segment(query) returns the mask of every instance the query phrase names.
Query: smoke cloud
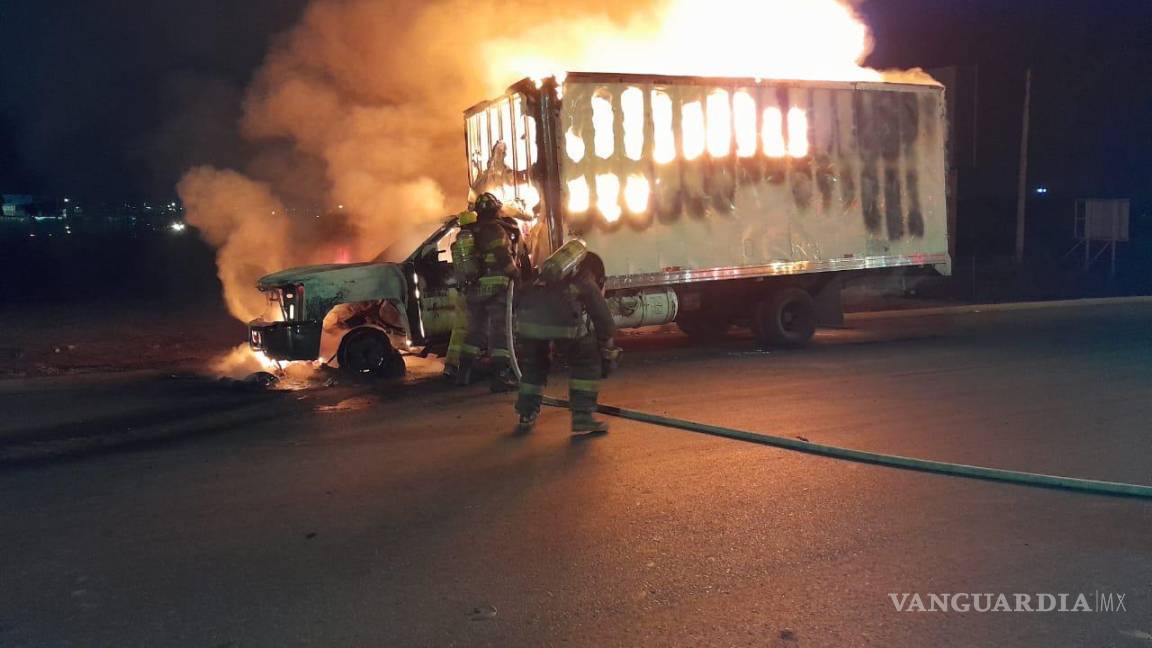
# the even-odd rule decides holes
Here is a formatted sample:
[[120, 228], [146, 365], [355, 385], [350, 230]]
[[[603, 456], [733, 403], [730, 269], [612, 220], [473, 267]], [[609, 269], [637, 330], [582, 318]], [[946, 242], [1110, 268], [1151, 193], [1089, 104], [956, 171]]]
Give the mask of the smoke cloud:
[[[793, 78], [874, 78], [856, 65], [870, 49], [868, 32], [849, 7], [835, 0], [589, 0], [559, 4], [548, 0], [313, 0], [296, 27], [282, 37], [269, 54], [246, 95], [241, 131], [264, 149], [243, 173], [201, 166], [188, 172], [178, 187], [189, 220], [218, 251], [219, 273], [231, 313], [244, 321], [264, 311], [264, 301], [253, 285], [260, 276], [292, 265], [369, 260], [395, 240], [463, 208], [467, 193], [462, 110], [494, 95], [519, 78], [573, 69], [668, 73], [670, 55], [680, 62], [700, 60], [702, 48], [686, 30], [726, 27], [699, 33], [718, 49], [708, 60], [712, 67], [678, 70], [689, 74], [714, 73], [714, 66], [731, 64], [730, 76], [749, 72], [748, 61], [813, 62]], [[764, 49], [771, 37], [756, 37], [752, 18], [783, 40], [784, 56], [767, 56]], [[799, 22], [822, 33], [805, 35], [793, 27]]]

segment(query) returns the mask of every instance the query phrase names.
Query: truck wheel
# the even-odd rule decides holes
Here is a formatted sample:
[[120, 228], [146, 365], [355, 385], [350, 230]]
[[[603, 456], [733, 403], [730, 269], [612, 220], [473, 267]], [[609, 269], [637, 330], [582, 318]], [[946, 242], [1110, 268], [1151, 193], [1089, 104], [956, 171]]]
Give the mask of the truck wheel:
[[341, 370], [348, 373], [384, 378], [398, 378], [405, 374], [406, 368], [403, 359], [384, 333], [372, 328], [361, 328], [348, 333], [341, 342], [337, 356]]
[[774, 292], [756, 305], [753, 317], [754, 331], [759, 342], [765, 345], [787, 347], [796, 347], [806, 345], [815, 332], [815, 307], [813, 298], [806, 291], [796, 288], [785, 288]]
[[710, 341], [725, 335], [731, 327], [731, 323], [726, 318], [714, 317], [694, 316], [696, 317], [684, 317], [676, 320], [677, 327], [690, 338], [695, 341]]

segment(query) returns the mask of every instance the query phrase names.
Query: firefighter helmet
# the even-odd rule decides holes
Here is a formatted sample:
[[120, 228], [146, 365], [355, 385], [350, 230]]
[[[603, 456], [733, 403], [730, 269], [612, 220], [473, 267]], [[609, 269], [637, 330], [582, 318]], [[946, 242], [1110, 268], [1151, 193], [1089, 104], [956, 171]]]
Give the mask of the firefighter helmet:
[[475, 223], [478, 217], [475, 211], [465, 210], [457, 215], [458, 222], [460, 226], [466, 226]]
[[597, 254], [589, 252], [581, 263], [581, 271], [586, 273], [600, 289], [604, 288], [606, 281], [606, 269], [603, 260]]
[[545, 260], [540, 266], [540, 276], [546, 283], [556, 283], [574, 277], [588, 253], [586, 244], [579, 240], [574, 239], [567, 242]]
[[493, 216], [499, 213], [504, 204], [495, 196], [491, 193], [484, 193], [475, 201], [474, 210], [479, 216]]

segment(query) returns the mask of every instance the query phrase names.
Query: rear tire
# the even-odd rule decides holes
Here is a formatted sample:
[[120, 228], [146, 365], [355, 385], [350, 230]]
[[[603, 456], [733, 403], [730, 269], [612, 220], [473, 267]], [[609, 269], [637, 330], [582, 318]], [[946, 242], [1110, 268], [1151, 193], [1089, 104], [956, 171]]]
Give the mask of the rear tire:
[[697, 315], [676, 319], [676, 326], [692, 340], [705, 342], [714, 340], [725, 335], [731, 329], [731, 323], [726, 318], [702, 316]]
[[362, 328], [349, 332], [342, 340], [337, 355], [341, 371], [360, 376], [368, 376], [378, 378], [400, 378], [406, 373], [406, 367], [404, 361], [397, 350], [393, 348], [387, 335], [375, 328]]
[[783, 288], [772, 293], [765, 299], [756, 304], [753, 315], [754, 332], [761, 345], [783, 347], [798, 347], [806, 345], [814, 335], [816, 326], [815, 304], [811, 295], [800, 288]]

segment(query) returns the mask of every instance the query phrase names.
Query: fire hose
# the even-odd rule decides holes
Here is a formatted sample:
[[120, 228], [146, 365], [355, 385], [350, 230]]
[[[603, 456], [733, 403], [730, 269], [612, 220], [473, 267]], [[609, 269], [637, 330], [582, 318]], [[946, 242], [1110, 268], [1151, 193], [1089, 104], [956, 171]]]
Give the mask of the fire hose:
[[[1152, 486], [1068, 477], [992, 468], [856, 450], [795, 439], [706, 424], [602, 404], [598, 406], [599, 413], [629, 420], [789, 450], [836, 459], [922, 472], [1035, 487], [1066, 490], [1101, 495], [1152, 499]], [[509, 282], [507, 304], [508, 348], [512, 355], [511, 365], [518, 379], [522, 378], [515, 351], [513, 308], [515, 282]], [[568, 401], [545, 395], [542, 404], [560, 408], [569, 408]]]
[[518, 364], [518, 359], [516, 354], [515, 333], [515, 323], [514, 319], [515, 315], [514, 301], [516, 296], [515, 291], [516, 281], [510, 281], [508, 284], [506, 304], [506, 322], [507, 348], [510, 354], [510, 364], [517, 380], [518, 381], [522, 379], [522, 373]]
[[[1067, 490], [1101, 495], [1152, 499], [1152, 486], [1066, 477], [1000, 469], [899, 456], [851, 449], [814, 443], [802, 440], [751, 432], [658, 415], [607, 405], [598, 405], [598, 411], [606, 415], [676, 429], [801, 452], [836, 459], [930, 473], [1035, 487]], [[545, 395], [543, 403], [552, 407], [569, 408], [568, 401]]]

